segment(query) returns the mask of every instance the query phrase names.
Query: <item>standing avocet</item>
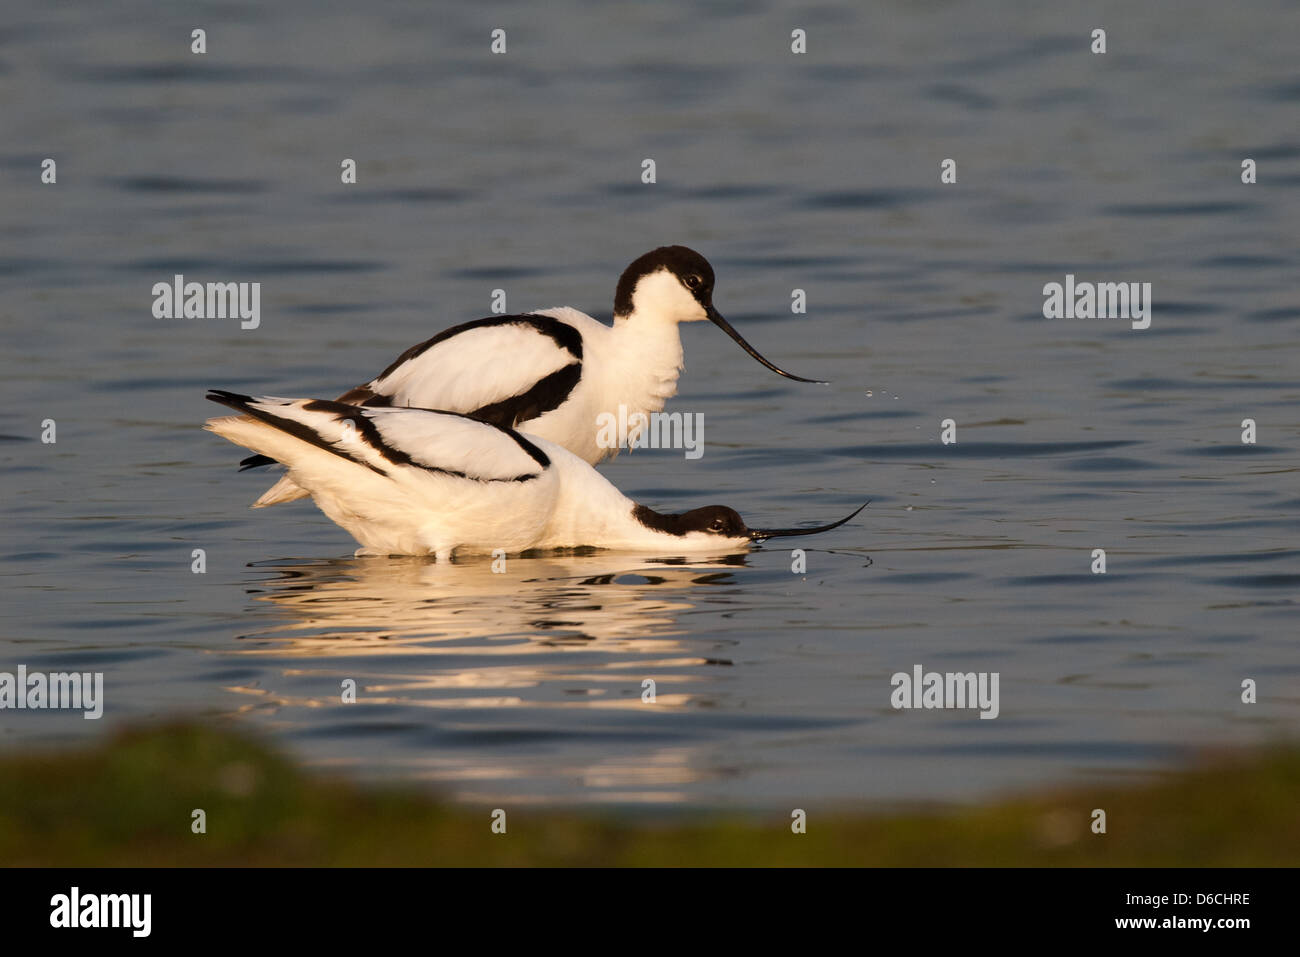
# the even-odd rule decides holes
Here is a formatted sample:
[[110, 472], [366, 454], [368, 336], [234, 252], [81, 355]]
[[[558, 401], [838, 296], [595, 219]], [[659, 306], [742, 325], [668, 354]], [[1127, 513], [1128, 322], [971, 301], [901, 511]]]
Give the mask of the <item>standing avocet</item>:
[[767, 538], [818, 533], [837, 527], [858, 513], [828, 525], [799, 529], [750, 529], [732, 508], [711, 505], [681, 514], [662, 514], [630, 500], [586, 462], [555, 443], [459, 414], [414, 408], [360, 407], [331, 401], [248, 396], [213, 389], [207, 397], [243, 414], [208, 419], [205, 427], [228, 440], [286, 464], [289, 477], [314, 498], [323, 512], [361, 543], [357, 555], [433, 554], [439, 562], [450, 560], [454, 551], [519, 553], [526, 550], [591, 546], [615, 549], [661, 549], [673, 555], [736, 546]]
[[[461, 413], [557, 443], [592, 465], [618, 454], [618, 447], [603, 447], [598, 440], [597, 418], [602, 412], [618, 417], [623, 406], [629, 423], [659, 411], [675, 393], [684, 358], [678, 323], [710, 320], [763, 365], [789, 379], [825, 384], [784, 372], [757, 352], [722, 316], [712, 304], [714, 273], [706, 258], [684, 246], [666, 246], [642, 255], [625, 269], [616, 288], [612, 327], [567, 306], [527, 314], [489, 317], [455, 326], [407, 350], [376, 378], [341, 395], [339, 402], [368, 407], [413, 407]], [[307, 496], [287, 475], [253, 504], [261, 508]], [[245, 468], [272, 464], [272, 458], [261, 455], [242, 460]]]

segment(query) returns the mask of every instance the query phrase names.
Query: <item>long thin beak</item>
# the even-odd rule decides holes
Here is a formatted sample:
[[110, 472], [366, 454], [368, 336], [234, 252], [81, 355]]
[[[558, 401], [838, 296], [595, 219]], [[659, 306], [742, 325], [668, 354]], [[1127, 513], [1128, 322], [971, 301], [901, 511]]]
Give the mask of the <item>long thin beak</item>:
[[817, 384], [829, 384], [828, 382], [804, 378], [787, 372], [773, 364], [752, 347], [722, 316], [713, 306], [709, 305], [707, 309], [707, 315], [709, 319], [736, 342], [752, 357], [771, 370], [783, 376], [793, 380]]
[[776, 529], [749, 529], [749, 536], [752, 541], [760, 541], [770, 538], [817, 534], [839, 527], [853, 518], [863, 510], [870, 502], [869, 500], [845, 518], [829, 524], [808, 528]]

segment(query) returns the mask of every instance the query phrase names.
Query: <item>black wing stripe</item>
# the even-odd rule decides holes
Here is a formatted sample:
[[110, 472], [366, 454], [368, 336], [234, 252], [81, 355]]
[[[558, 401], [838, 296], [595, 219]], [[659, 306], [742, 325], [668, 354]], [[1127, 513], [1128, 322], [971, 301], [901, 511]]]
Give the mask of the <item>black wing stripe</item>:
[[[341, 403], [369, 407], [390, 407], [392, 401], [390, 396], [375, 393], [366, 386], [357, 386], [345, 393], [336, 400]], [[240, 471], [271, 465], [278, 464], [274, 458], [259, 454], [244, 458], [240, 462]]]
[[[523, 394], [483, 407], [471, 414], [473, 418], [507, 429], [558, 407], [573, 389], [581, 375], [581, 367], [575, 363], [545, 377]], [[483, 318], [454, 326], [406, 350], [372, 381], [384, 379], [403, 364], [457, 334], [474, 328], [488, 328], [512, 324], [529, 325], [552, 340], [580, 362], [583, 352], [582, 336], [578, 330], [552, 317], [529, 314]], [[362, 385], [341, 395], [338, 402], [365, 407], [391, 407], [393, 398]], [[240, 460], [240, 471], [276, 464], [276, 460], [266, 455], [253, 455]], [[520, 444], [543, 468], [549, 466], [549, 459], [531, 444]]]
[[[444, 468], [417, 460], [405, 451], [394, 447], [387, 443], [372, 419], [360, 413], [357, 407], [326, 400], [314, 400], [304, 404], [304, 410], [332, 412], [341, 421], [347, 420], [352, 421], [360, 437], [387, 460], [397, 465], [404, 465], [442, 474], [478, 481], [501, 481], [522, 482], [536, 478], [535, 472], [507, 478], [480, 479], [458, 470]], [[549, 459], [541, 450], [510, 429], [494, 426], [503, 433], [511, 437], [543, 469], [550, 465]], [[494, 425], [482, 422], [469, 415], [438, 410], [428, 410], [440, 415], [453, 415], [483, 424]]]
[[469, 414], [474, 418], [504, 428], [512, 428], [520, 423], [534, 419], [558, 407], [567, 399], [579, 382], [582, 372], [582, 364], [574, 362], [541, 379], [525, 392], [518, 395], [477, 409]]
[[513, 430], [495, 426], [511, 437], [519, 446], [526, 453], [543, 469], [548, 468], [551, 462], [548, 456], [538, 447]]
[[[304, 410], [331, 412], [340, 421], [351, 421], [362, 439], [390, 462], [473, 481], [498, 481], [525, 482], [536, 478], [538, 473], [528, 473], [504, 479], [481, 479], [457, 470], [438, 467], [415, 460], [409, 454], [386, 443], [372, 420], [361, 412], [361, 408], [327, 400], [313, 400], [303, 404]], [[256, 401], [253, 397], [211, 388], [208, 399], [254, 417], [304, 441], [356, 464], [362, 465], [381, 475], [388, 475], [383, 470], [336, 447], [308, 426], [251, 406]], [[513, 430], [480, 421], [466, 414], [438, 411], [439, 415], [453, 415], [496, 428], [509, 437], [543, 469], [550, 467], [550, 461], [543, 451]]]
[[251, 404], [255, 401], [252, 397], [214, 389], [209, 392], [207, 399], [222, 404], [272, 425], [276, 428], [301, 440], [382, 475], [387, 475], [383, 470], [336, 447], [314, 430], [304, 424], [285, 418], [255, 407]]
[[443, 331], [433, 337], [406, 350], [372, 381], [382, 380], [394, 372], [397, 368], [451, 337], [471, 329], [486, 328], [508, 325], [531, 325], [536, 331], [549, 337], [561, 348], [565, 349], [579, 361], [582, 357], [582, 335], [577, 329], [552, 317], [529, 314], [490, 317], [459, 324]]
[[368, 385], [359, 385], [338, 397], [335, 401], [348, 405], [372, 407], [386, 407], [391, 406], [391, 397], [375, 393]]

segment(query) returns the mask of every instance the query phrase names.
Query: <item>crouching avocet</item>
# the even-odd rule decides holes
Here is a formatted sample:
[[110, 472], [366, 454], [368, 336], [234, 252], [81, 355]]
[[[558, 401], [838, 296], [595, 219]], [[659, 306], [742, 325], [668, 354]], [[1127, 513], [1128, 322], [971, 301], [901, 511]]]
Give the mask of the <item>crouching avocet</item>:
[[[618, 453], [618, 447], [601, 446], [597, 421], [602, 412], [618, 417], [622, 405], [630, 423], [663, 409], [666, 400], [675, 394], [684, 357], [677, 324], [709, 319], [758, 361], [782, 376], [804, 382], [820, 382], [789, 374], [761, 356], [713, 307], [714, 273], [706, 258], [684, 246], [666, 246], [645, 254], [626, 267], [616, 287], [612, 327], [567, 306], [527, 314], [489, 317], [455, 326], [407, 350], [376, 378], [341, 395], [338, 401], [366, 407], [417, 407], [461, 413], [554, 442], [593, 465]], [[299, 499], [308, 494], [287, 475], [257, 500], [255, 508]], [[273, 458], [262, 454], [241, 461], [243, 468], [272, 464]]]
[[525, 550], [587, 546], [620, 549], [662, 548], [672, 554], [729, 547], [778, 536], [813, 534], [833, 529], [855, 516], [814, 528], [750, 529], [731, 507], [709, 506], [674, 515], [660, 513], [628, 499], [590, 465], [557, 444], [461, 414], [410, 408], [365, 408], [332, 401], [247, 396], [213, 389], [207, 397], [243, 414], [209, 419], [205, 427], [231, 441], [286, 464], [289, 477], [312, 496], [321, 510], [362, 544], [357, 555], [431, 554], [446, 562], [455, 551], [520, 553]]

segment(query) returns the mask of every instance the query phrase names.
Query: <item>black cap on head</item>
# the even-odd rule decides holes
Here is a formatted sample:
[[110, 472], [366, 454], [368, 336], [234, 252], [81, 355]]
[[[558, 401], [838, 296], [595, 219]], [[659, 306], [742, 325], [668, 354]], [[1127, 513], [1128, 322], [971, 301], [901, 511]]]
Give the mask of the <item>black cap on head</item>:
[[633, 511], [634, 517], [642, 524], [650, 528], [673, 535], [682, 536], [692, 532], [704, 532], [724, 538], [748, 538], [750, 533], [741, 517], [734, 509], [719, 505], [697, 508], [681, 514], [662, 514], [638, 504]]
[[643, 276], [665, 269], [677, 276], [706, 308], [710, 304], [715, 280], [713, 269], [707, 260], [697, 252], [685, 246], [674, 245], [657, 248], [637, 258], [624, 271], [617, 286], [613, 313], [617, 316], [629, 315], [632, 310], [632, 298], [638, 280]]
[[642, 505], [636, 505], [633, 510], [633, 517], [646, 527], [673, 535], [682, 536], [692, 532], [705, 532], [724, 538], [746, 538], [756, 542], [771, 538], [818, 534], [840, 527], [852, 519], [870, 504], [869, 500], [851, 514], [835, 522], [813, 527], [778, 529], [755, 529], [747, 527], [740, 515], [729, 507], [717, 505], [701, 507], [681, 514], [662, 514]]
[[615, 318], [630, 316], [633, 308], [633, 295], [640, 278], [664, 269], [675, 275], [690, 292], [703, 309], [706, 318], [717, 326], [738, 344], [748, 354], [767, 368], [789, 379], [820, 384], [828, 384], [821, 380], [808, 379], [789, 373], [772, 363], [750, 345], [725, 319], [713, 305], [712, 300], [715, 279], [712, 267], [702, 255], [685, 246], [675, 245], [660, 247], [639, 257], [625, 269], [617, 285], [614, 309]]

